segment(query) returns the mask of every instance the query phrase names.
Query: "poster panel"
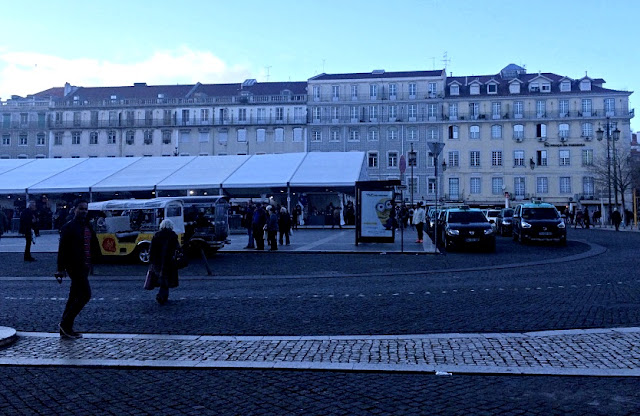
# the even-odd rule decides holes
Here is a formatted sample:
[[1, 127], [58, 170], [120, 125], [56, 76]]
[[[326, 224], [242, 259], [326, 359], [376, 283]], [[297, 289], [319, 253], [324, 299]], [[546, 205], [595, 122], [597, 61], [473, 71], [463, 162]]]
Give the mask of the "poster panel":
[[361, 191], [361, 237], [388, 237], [393, 238], [393, 230], [391, 226], [390, 214], [392, 206], [393, 190], [381, 191]]

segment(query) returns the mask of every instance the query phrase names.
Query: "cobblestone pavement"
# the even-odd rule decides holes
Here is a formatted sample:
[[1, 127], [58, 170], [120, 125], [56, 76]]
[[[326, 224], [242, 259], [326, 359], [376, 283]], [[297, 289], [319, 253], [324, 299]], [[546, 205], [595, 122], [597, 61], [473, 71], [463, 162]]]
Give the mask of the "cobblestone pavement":
[[489, 376], [468, 375], [438, 376], [431, 374], [257, 370], [129, 369], [42, 367], [0, 367], [0, 377], [3, 387], [0, 391], [0, 414], [7, 415], [235, 415], [458, 415], [531, 415], [536, 416], [565, 415], [637, 415], [640, 404], [636, 378], [623, 377]]
[[395, 371], [559, 375], [640, 376], [640, 328], [551, 331], [526, 333], [353, 336], [303, 336], [299, 337], [255, 336], [182, 336], [119, 334], [87, 334], [80, 340], [62, 340], [58, 334], [18, 332], [18, 341], [0, 351], [0, 365], [49, 365], [82, 366], [217, 368], [252, 368], [366, 371]]

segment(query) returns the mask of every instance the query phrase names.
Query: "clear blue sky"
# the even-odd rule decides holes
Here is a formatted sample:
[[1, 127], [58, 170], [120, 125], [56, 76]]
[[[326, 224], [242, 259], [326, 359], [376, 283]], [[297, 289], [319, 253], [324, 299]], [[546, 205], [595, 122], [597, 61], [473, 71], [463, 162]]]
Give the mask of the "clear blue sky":
[[[0, 98], [5, 99], [12, 94], [24, 95], [68, 82], [75, 86], [130, 85], [135, 82], [154, 84], [237, 82], [250, 78], [267, 81], [267, 66], [270, 81], [305, 80], [318, 73], [367, 72], [377, 68], [389, 71], [443, 68], [442, 58], [445, 51], [450, 60], [446, 70], [456, 75], [494, 74], [509, 63], [524, 64], [529, 72], [551, 72], [575, 78], [585, 75], [605, 79], [608, 88], [636, 91], [631, 97], [631, 108], [640, 103], [638, 25], [640, 2], [634, 0], [578, 1], [483, 2], [466, 0], [323, 0], [219, 1], [215, 0], [153, 1], [113, 0], [100, 2], [33, 0], [6, 3], [0, 18], [3, 35], [0, 41]], [[638, 117], [632, 121], [632, 131], [640, 131]]]

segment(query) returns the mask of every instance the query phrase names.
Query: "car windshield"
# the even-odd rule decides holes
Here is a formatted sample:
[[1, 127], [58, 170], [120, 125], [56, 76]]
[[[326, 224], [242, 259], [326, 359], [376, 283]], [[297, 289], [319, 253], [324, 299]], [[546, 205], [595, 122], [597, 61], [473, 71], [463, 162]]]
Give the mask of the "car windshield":
[[523, 210], [522, 218], [526, 219], [535, 220], [554, 219], [558, 219], [558, 214], [556, 210], [548, 208], [527, 208]]
[[450, 212], [448, 220], [451, 223], [462, 223], [483, 222], [487, 222], [486, 218], [482, 212], [474, 211], [467, 212]]
[[497, 217], [499, 215], [499, 211], [497, 210], [489, 210], [487, 214], [487, 216], [492, 217]]
[[504, 210], [502, 214], [504, 216], [502, 217], [508, 218], [506, 217], [511, 217], [513, 216], [513, 212], [515, 212], [512, 210]]

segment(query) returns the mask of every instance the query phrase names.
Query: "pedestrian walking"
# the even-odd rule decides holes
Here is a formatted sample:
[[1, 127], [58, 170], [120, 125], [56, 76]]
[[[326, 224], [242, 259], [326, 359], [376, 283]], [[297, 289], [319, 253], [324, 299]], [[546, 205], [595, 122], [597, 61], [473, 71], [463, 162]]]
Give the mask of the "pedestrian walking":
[[283, 242], [286, 242], [286, 245], [290, 245], [291, 220], [291, 217], [285, 207], [281, 207], [280, 214], [278, 219], [279, 233], [279, 244], [283, 246]]
[[331, 213], [332, 217], [332, 230], [337, 224], [341, 230], [342, 229], [341, 218], [341, 207], [338, 206], [333, 208], [333, 212]]
[[583, 211], [579, 210], [578, 210], [575, 215], [575, 220], [574, 229], [576, 229], [579, 224], [583, 229], [584, 227], [584, 215]]
[[19, 232], [25, 236], [25, 240], [24, 261], [35, 261], [31, 254], [31, 245], [34, 244], [34, 236], [39, 235], [38, 218], [35, 201], [28, 201], [28, 208], [23, 211], [20, 217], [20, 221]]
[[601, 211], [598, 209], [594, 212], [593, 217], [593, 224], [594, 226], [600, 224], [601, 216]]
[[298, 229], [299, 222], [302, 212], [300, 205], [296, 205], [292, 212], [293, 218], [292, 228], [294, 229]]
[[156, 296], [157, 301], [161, 306], [167, 302], [169, 294], [169, 289], [177, 287], [179, 283], [178, 278], [178, 267], [175, 260], [176, 252], [180, 247], [177, 234], [174, 231], [174, 223], [169, 219], [164, 219], [160, 224], [159, 231], [155, 233], [151, 243], [149, 260], [150, 266], [157, 277], [157, 286], [159, 290]]
[[57, 260], [57, 270], [56, 277], [61, 278], [68, 275], [71, 281], [68, 299], [59, 326], [59, 330], [61, 338], [73, 339], [79, 338], [83, 336], [73, 329], [75, 319], [91, 298], [91, 290], [88, 277], [92, 269], [93, 261], [100, 255], [100, 251], [96, 235], [87, 220], [88, 202], [84, 200], [76, 201], [73, 220], [68, 222], [61, 228]]
[[248, 206], [243, 218], [244, 227], [247, 229], [248, 239], [247, 247], [243, 247], [246, 249], [251, 249], [255, 248], [254, 242], [253, 231], [253, 217], [255, 209], [253, 202], [249, 202]]
[[617, 208], [611, 213], [611, 219], [615, 227], [615, 231], [619, 231], [619, 229], [622, 219], [621, 215]]
[[8, 218], [2, 209], [0, 207], [0, 238], [1, 238], [5, 231], [9, 230], [9, 222]]
[[413, 225], [415, 225], [417, 231], [418, 237], [415, 243], [423, 243], [423, 229], [426, 218], [426, 213], [422, 205], [422, 202], [418, 202], [417, 207], [414, 213], [412, 220]]
[[270, 251], [277, 251], [277, 245], [278, 223], [278, 215], [272, 205], [268, 205], [267, 208], [268, 218], [266, 228], [267, 226], [267, 240], [270, 247]]
[[588, 208], [585, 207], [583, 216], [583, 220], [585, 228], [588, 229], [590, 228], [591, 221], [590, 220], [590, 216]]
[[408, 213], [409, 226], [410, 226], [413, 230], [414, 226], [413, 218], [415, 214], [415, 210], [413, 206], [410, 206]]
[[264, 250], [264, 228], [267, 222], [267, 215], [265, 210], [260, 203], [258, 203], [254, 212], [252, 221], [253, 235], [256, 245], [256, 250]]

